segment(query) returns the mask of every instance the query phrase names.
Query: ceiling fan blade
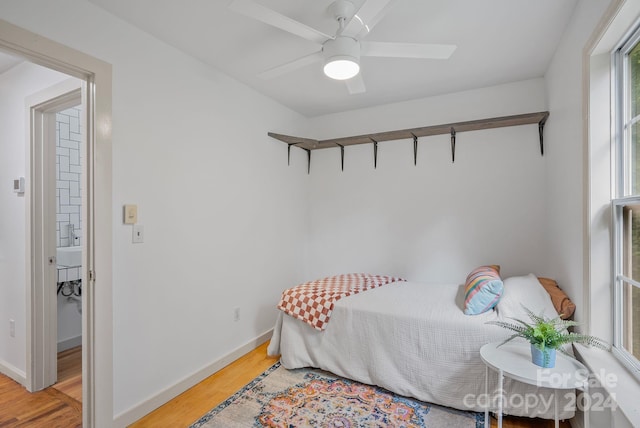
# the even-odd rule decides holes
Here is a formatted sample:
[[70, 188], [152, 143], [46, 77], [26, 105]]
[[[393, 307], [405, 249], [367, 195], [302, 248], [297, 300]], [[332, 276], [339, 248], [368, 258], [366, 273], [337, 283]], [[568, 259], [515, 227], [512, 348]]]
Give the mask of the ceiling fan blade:
[[265, 79], [269, 79], [277, 77], [295, 70], [311, 64], [322, 60], [323, 56], [321, 51], [299, 58], [295, 60], [270, 69], [258, 74], [258, 77]]
[[293, 34], [316, 43], [321, 44], [333, 37], [292, 19], [251, 0], [233, 0], [228, 8], [236, 12]]
[[366, 88], [362, 76], [361, 72], [352, 78], [345, 81], [348, 90], [351, 95], [359, 94], [366, 92]]
[[386, 57], [411, 58], [438, 59], [448, 59], [453, 53], [457, 47], [456, 45], [436, 44], [400, 43], [375, 42], [371, 42], [361, 41], [361, 56]]
[[345, 27], [342, 34], [348, 36], [358, 38], [366, 36], [371, 30], [389, 11], [395, 5], [397, 0], [367, 0], [364, 3]]

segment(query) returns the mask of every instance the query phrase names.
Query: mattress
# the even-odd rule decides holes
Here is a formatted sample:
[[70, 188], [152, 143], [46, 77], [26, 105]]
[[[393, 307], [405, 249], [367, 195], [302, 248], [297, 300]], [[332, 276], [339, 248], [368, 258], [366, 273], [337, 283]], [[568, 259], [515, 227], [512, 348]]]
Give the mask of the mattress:
[[[270, 356], [280, 355], [282, 365], [287, 368], [315, 367], [364, 383], [383, 387], [398, 394], [462, 410], [483, 411], [487, 401], [485, 393], [485, 367], [479, 355], [479, 348], [486, 343], [505, 340], [510, 334], [505, 330], [485, 322], [501, 319], [499, 311], [492, 310], [479, 315], [470, 316], [463, 313], [464, 287], [460, 285], [436, 285], [411, 282], [398, 282], [341, 299], [335, 303], [331, 319], [323, 332], [280, 312], [268, 350]], [[504, 413], [521, 416], [553, 418], [552, 391], [505, 379], [506, 400]], [[573, 417], [574, 411], [566, 405], [569, 399], [559, 395], [559, 417], [564, 419]], [[497, 384], [497, 373], [490, 371], [489, 392], [493, 391]], [[527, 401], [508, 398], [514, 394], [535, 394]]]

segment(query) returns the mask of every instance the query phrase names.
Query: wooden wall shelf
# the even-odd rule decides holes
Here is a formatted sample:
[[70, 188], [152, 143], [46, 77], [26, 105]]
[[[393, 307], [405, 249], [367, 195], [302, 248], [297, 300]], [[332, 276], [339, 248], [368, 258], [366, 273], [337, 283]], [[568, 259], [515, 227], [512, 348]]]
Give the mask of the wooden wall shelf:
[[269, 132], [269, 136], [288, 144], [288, 156], [292, 146], [301, 148], [308, 152], [309, 165], [312, 150], [340, 147], [342, 151], [342, 160], [344, 160], [344, 147], [359, 144], [374, 144], [374, 167], [377, 161], [377, 146], [378, 142], [408, 139], [414, 139], [414, 164], [417, 157], [417, 138], [422, 137], [447, 134], [451, 134], [452, 161], [455, 161], [455, 146], [456, 134], [460, 132], [533, 124], [538, 124], [541, 155], [544, 155], [543, 129], [549, 115], [548, 111], [540, 112], [453, 123], [376, 133], [322, 140], [291, 136]]

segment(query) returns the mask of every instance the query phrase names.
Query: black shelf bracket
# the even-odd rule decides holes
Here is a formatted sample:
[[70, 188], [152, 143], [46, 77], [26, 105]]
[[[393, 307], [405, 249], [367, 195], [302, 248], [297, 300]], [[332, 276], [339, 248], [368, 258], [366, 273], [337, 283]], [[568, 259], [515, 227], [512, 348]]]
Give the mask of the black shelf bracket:
[[418, 137], [414, 134], [412, 133], [413, 140], [414, 158], [414, 166], [418, 165], [417, 164], [417, 155]]
[[451, 147], [452, 159], [452, 163], [456, 162], [455, 161], [455, 152], [456, 136], [456, 132], [454, 128], [452, 126], [450, 130], [451, 138]]
[[288, 143], [287, 152], [288, 162], [288, 166], [290, 166], [290, 160], [291, 146], [295, 146], [295, 143]]
[[544, 156], [544, 145], [543, 132], [547, 117], [545, 117], [539, 122], [538, 126], [539, 134], [540, 150], [541, 156]]
[[378, 168], [377, 167], [377, 161], [378, 145], [378, 141], [377, 141], [372, 138], [369, 139], [372, 141], [374, 150], [374, 169]]
[[336, 144], [340, 147], [341, 153], [341, 170], [344, 171], [344, 145]]
[[307, 152], [308, 166], [308, 174], [310, 174], [311, 156], [311, 150], [309, 149], [302, 149], [305, 150]]

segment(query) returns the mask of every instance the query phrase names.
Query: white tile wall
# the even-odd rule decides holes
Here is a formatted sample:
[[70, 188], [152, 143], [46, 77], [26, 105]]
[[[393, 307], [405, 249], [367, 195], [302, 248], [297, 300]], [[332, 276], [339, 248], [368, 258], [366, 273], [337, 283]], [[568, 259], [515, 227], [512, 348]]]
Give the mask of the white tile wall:
[[[83, 158], [80, 122], [80, 110], [76, 108], [71, 108], [56, 114], [56, 202], [57, 224], [57, 246], [81, 245], [82, 234], [81, 213], [81, 163]], [[81, 342], [82, 326], [80, 313], [81, 309], [77, 301], [64, 296], [64, 291], [58, 295], [57, 313], [58, 321], [58, 350], [68, 349], [70, 342], [77, 344]], [[57, 284], [59, 288], [62, 283], [81, 280], [82, 267], [59, 267], [57, 271]], [[69, 223], [74, 225], [75, 242], [70, 242], [69, 229]]]
[[81, 279], [81, 270], [80, 266], [75, 268], [57, 268], [57, 282], [73, 281]]
[[[83, 157], [81, 150], [81, 140], [80, 115], [81, 111], [77, 106], [63, 111], [56, 114], [56, 174], [57, 182], [56, 186], [57, 226], [57, 239], [56, 243], [58, 247], [64, 247], [72, 245], [81, 245], [82, 234], [81, 213], [81, 161]], [[73, 224], [76, 238], [75, 242], [70, 242], [69, 231], [69, 224]]]

